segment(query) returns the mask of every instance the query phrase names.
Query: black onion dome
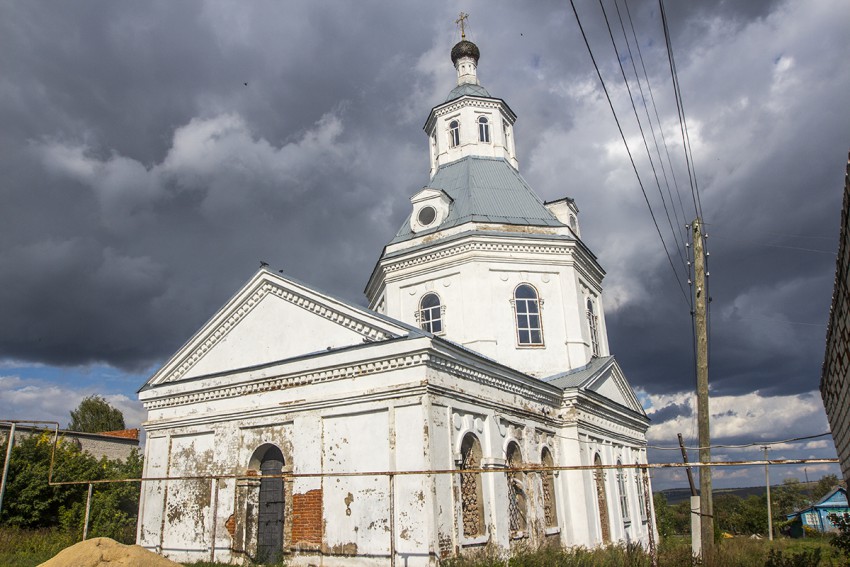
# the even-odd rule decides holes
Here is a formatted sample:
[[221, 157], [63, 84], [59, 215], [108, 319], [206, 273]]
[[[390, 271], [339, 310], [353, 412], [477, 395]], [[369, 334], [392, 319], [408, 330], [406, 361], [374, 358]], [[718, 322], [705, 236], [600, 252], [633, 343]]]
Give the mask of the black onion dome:
[[456, 64], [458, 59], [462, 57], [472, 57], [477, 65], [480, 55], [479, 48], [472, 42], [464, 39], [457, 43], [451, 50], [451, 57], [453, 64]]

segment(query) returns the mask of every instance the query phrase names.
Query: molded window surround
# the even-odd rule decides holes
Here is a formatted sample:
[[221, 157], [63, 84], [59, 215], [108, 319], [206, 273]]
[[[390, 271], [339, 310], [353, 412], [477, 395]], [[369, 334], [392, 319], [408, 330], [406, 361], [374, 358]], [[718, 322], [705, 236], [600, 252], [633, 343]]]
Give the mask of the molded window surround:
[[[524, 472], [506, 472], [508, 488], [508, 512], [511, 537], [516, 538], [525, 537], [528, 529], [528, 507], [526, 493], [526, 478]], [[519, 446], [514, 442], [510, 442], [506, 452], [507, 466], [511, 468], [523, 468], [523, 460]]]
[[[617, 468], [617, 480], [618, 494], [620, 506], [620, 510], [623, 521], [627, 524], [631, 523], [628, 501], [628, 495], [626, 489], [626, 471], [621, 468]], [[620, 460], [617, 461], [617, 466], [622, 468], [622, 464]]]
[[486, 528], [484, 522], [483, 494], [481, 473], [465, 473], [461, 471], [472, 469], [480, 469], [482, 461], [482, 452], [480, 443], [477, 437], [471, 433], [467, 433], [462, 440], [461, 449], [461, 461], [459, 466], [460, 474], [460, 496], [462, 535], [467, 539], [476, 539], [486, 535]]
[[460, 145], [459, 136], [459, 122], [456, 120], [452, 120], [449, 124], [449, 146], [453, 148]]
[[[544, 512], [544, 518], [547, 528], [554, 528], [558, 527], [557, 507], [555, 491], [554, 472], [550, 470], [541, 473], [542, 489]], [[541, 464], [545, 467], [554, 467], [554, 461], [551, 453], [549, 449], [544, 447], [541, 453]]]
[[421, 297], [417, 316], [421, 328], [425, 331], [440, 335], [443, 331], [443, 324], [442, 317], [443, 309], [439, 297], [436, 293], [430, 292]]
[[[647, 517], [646, 502], [645, 500], [646, 494], [643, 482], [643, 469], [635, 469], [636, 475], [637, 492], [638, 496], [640, 516], [642, 522], [647, 522]], [[640, 463], [636, 461], [634, 464], [639, 465]]]
[[488, 120], [485, 116], [478, 117], [479, 135], [479, 141], [489, 143], [490, 141], [490, 133]]
[[587, 309], [587, 319], [591, 344], [592, 354], [596, 356], [600, 355], [598, 331], [598, 318], [595, 312], [592, 299], [588, 298], [586, 303]]
[[515, 313], [518, 346], [544, 346], [541, 316], [541, 301], [535, 288], [529, 284], [523, 283], [515, 288], [513, 301]]

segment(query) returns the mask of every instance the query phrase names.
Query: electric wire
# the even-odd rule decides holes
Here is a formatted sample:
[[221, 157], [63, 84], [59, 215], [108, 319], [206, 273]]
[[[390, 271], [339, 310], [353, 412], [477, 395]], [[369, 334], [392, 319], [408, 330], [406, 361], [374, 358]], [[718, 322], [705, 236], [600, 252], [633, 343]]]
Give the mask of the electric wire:
[[658, 235], [661, 240], [664, 250], [681, 292], [686, 304], [691, 305], [675, 267], [652, 208], [629, 147], [609, 93], [594, 56], [574, 3], [574, 0], [570, 0], [574, 15], [587, 48], [613, 115], [618, 129], [624, 144], [644, 198], [647, 205]]
[[627, 16], [630, 26], [647, 86], [655, 116], [657, 124], [659, 125], [659, 131], [665, 151], [677, 197], [682, 216], [679, 226], [684, 225], [687, 221], [687, 216], [685, 212], [681, 193], [673, 165], [673, 162], [667, 142], [655, 99], [642, 53], [628, 5], [628, 1], [624, 0]]
[[693, 202], [696, 216], [702, 218], [702, 209], [696, 182], [696, 175], [691, 155], [689, 138], [687, 131], [684, 109], [673, 52], [666, 12], [664, 8], [663, 0], [659, 0], [659, 4], [667, 52], [678, 116], [683, 145], [683, 150], [686, 163]]
[[[678, 216], [658, 143], [657, 138], [647, 104], [646, 99], [629, 40], [620, 11], [618, 0], [613, 0], [623, 36], [639, 92], [646, 119], [654, 144], [656, 153], [670, 200], [677, 226], [682, 226], [685, 220], [680, 220]], [[640, 124], [636, 109], [635, 114], [653, 171], [658, 189], [668, 222], [681, 261], [687, 272], [687, 268], [684, 258], [683, 247], [670, 215], [652, 158], [643, 129]], [[634, 100], [621, 62], [620, 67], [634, 110]], [[609, 33], [616, 52], [619, 53], [609, 25]], [[607, 24], [608, 18], [601, 0], [600, 4]]]
[[[762, 441], [740, 444], [716, 444], [710, 445], [706, 448], [714, 449], [715, 448], [728, 448], [739, 449], [783, 444], [809, 440], [832, 435], [831, 432], [825, 432], [820, 434], [796, 437], [781, 440], [769, 441]], [[656, 450], [681, 450], [681, 446], [664, 446], [646, 445], [646, 448], [650, 448]], [[699, 450], [707, 447], [691, 447], [686, 446], [686, 450]]]

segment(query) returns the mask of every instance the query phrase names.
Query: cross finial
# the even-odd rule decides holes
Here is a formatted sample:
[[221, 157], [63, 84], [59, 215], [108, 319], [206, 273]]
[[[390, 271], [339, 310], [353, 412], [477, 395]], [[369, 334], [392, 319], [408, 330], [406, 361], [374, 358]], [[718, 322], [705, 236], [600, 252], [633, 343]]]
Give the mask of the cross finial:
[[462, 39], [466, 40], [465, 31], [465, 21], [468, 19], [469, 15], [463, 12], [460, 12], [459, 17], [455, 23], [460, 25]]

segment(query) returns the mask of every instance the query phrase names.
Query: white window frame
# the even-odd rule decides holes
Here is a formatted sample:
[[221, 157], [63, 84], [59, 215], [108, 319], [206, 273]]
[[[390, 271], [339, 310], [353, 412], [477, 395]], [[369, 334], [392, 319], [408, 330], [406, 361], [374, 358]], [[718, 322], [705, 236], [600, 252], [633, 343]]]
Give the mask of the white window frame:
[[460, 124], [458, 119], [454, 119], [449, 122], [448, 132], [449, 136], [449, 147], [452, 148], [458, 147], [460, 144]]
[[491, 141], [490, 131], [489, 124], [489, 119], [485, 116], [480, 116], [477, 120], [479, 132], [479, 142], [490, 143]]
[[[527, 282], [522, 282], [514, 288], [513, 295], [511, 302], [514, 308], [514, 320], [517, 344], [518, 348], [526, 348], [530, 347], [535, 348], [545, 347], [545, 341], [542, 323], [542, 313], [543, 301], [540, 297], [539, 291], [531, 284]], [[535, 295], [534, 299], [524, 298], [517, 298], [517, 292], [522, 286], [527, 286], [533, 291]], [[527, 331], [529, 338], [529, 342], [522, 342], [521, 331]], [[537, 316], [538, 325], [535, 327], [531, 325], [530, 319], [533, 314]], [[536, 330], [539, 334], [539, 342], [532, 341], [532, 334]], [[525, 317], [528, 322], [527, 326], [520, 326], [520, 316]], [[536, 313], [529, 310], [529, 303], [536, 303]]]
[[[445, 333], [445, 323], [444, 319], [445, 307], [438, 293], [429, 291], [424, 294], [419, 300], [416, 314], [416, 318], [419, 323], [420, 328], [436, 335], [441, 335]], [[438, 305], [429, 307], [423, 307], [424, 300], [431, 296], [435, 297]], [[440, 329], [437, 331], [433, 331], [434, 322], [438, 322]]]

